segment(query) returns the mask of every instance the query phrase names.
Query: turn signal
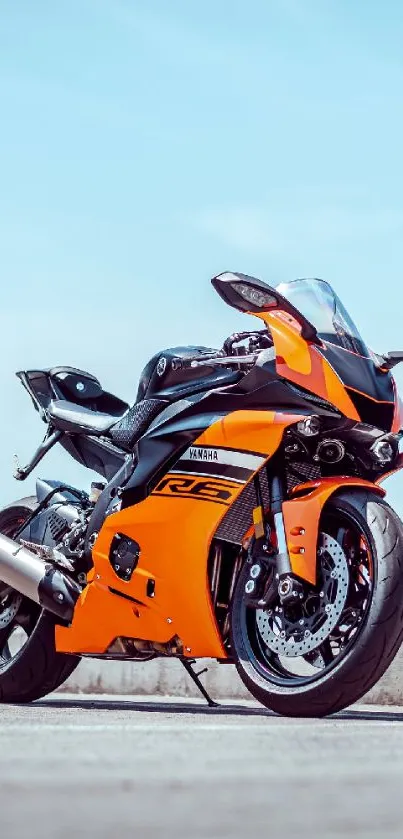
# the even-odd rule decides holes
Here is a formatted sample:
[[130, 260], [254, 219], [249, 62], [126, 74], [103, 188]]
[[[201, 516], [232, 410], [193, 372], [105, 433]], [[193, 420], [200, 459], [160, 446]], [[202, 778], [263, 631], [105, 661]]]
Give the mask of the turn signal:
[[385, 464], [390, 463], [393, 459], [394, 455], [394, 451], [392, 445], [386, 440], [378, 440], [371, 448], [372, 452], [375, 457], [381, 464]]

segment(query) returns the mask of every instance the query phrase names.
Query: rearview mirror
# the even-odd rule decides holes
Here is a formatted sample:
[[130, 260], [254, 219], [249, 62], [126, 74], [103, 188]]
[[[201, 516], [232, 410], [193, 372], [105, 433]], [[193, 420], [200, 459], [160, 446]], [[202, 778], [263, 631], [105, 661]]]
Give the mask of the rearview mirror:
[[398, 364], [403, 361], [403, 351], [392, 351], [387, 353], [382, 356], [382, 369], [386, 370], [390, 370]]

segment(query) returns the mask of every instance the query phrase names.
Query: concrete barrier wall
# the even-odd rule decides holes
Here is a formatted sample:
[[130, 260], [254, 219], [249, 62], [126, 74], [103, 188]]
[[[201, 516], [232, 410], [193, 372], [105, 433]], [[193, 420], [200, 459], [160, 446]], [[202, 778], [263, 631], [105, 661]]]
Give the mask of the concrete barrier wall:
[[[179, 661], [161, 658], [144, 663], [120, 662], [104, 662], [88, 659], [82, 661], [76, 671], [61, 690], [72, 692], [107, 694], [146, 695], [192, 697], [201, 696]], [[219, 664], [215, 661], [205, 660], [198, 662], [198, 671], [205, 665], [210, 669], [201, 679], [213, 697], [219, 699], [237, 699], [250, 697], [243, 685], [233, 665]], [[403, 648], [385, 675], [362, 701], [382, 704], [403, 705]]]

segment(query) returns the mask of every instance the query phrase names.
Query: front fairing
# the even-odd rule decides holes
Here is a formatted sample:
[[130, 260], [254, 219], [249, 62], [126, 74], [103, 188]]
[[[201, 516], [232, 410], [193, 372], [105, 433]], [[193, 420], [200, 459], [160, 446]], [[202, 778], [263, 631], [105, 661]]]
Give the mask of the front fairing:
[[[361, 421], [375, 426], [388, 432], [395, 429], [399, 425], [398, 410], [399, 406], [393, 379], [391, 374], [383, 369], [376, 355], [368, 348], [347, 311], [329, 284], [321, 280], [309, 279], [296, 281], [280, 285], [278, 289], [286, 299], [301, 311], [314, 325], [321, 343], [312, 348], [311, 356], [320, 355], [324, 362], [328, 380], [333, 379], [329, 371], [332, 370], [342, 384], [344, 393], [344, 409], [340, 402], [340, 398], [331, 382], [328, 388], [328, 399], [352, 418], [355, 411]], [[311, 384], [318, 386], [318, 382], [313, 379]], [[323, 395], [324, 390], [322, 382], [321, 390]]]
[[392, 430], [396, 408], [396, 394], [392, 375], [388, 372], [382, 372], [372, 358], [352, 353], [329, 342], [323, 342], [323, 347], [319, 351], [337, 374], [343, 383], [347, 394], [353, 403], [362, 421], [375, 426], [388, 432]]
[[349, 419], [371, 425], [387, 432], [397, 433], [402, 428], [403, 412], [388, 366], [367, 347], [350, 316], [330, 285], [319, 279], [302, 279], [272, 287], [253, 277], [232, 272], [226, 272], [213, 278], [212, 283], [225, 302], [237, 309], [256, 316], [263, 320], [272, 335], [275, 353], [275, 368], [278, 377], [323, 400], [331, 410], [335, 408]]
[[314, 345], [303, 338], [296, 322], [281, 311], [254, 313], [265, 322], [272, 335], [276, 356], [275, 362], [277, 375], [282, 379], [292, 383], [306, 392], [317, 396], [331, 408], [335, 408], [348, 418], [360, 422], [360, 416], [342, 381], [323, 352], [325, 344]]

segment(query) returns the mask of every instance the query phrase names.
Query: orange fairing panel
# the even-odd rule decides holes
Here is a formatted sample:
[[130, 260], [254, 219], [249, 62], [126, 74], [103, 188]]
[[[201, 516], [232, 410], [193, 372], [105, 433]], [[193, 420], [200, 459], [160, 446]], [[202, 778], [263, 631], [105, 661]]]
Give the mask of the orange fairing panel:
[[320, 517], [324, 506], [332, 494], [338, 490], [350, 487], [368, 489], [383, 496], [385, 492], [373, 483], [357, 478], [342, 478], [326, 478], [306, 483], [295, 488], [295, 493], [302, 489], [311, 491], [307, 494], [294, 498], [283, 503], [283, 509], [284, 523], [292, 569], [294, 573], [313, 584], [316, 582], [317, 543]]
[[208, 427], [195, 442], [193, 446], [202, 445], [220, 446], [245, 451], [255, 451], [264, 452], [268, 457], [276, 451], [281, 441], [285, 428], [303, 418], [303, 415], [290, 414], [271, 411], [256, 411], [240, 410], [231, 413], [219, 421]]
[[[177, 463], [175, 469], [163, 478], [149, 497], [136, 505], [107, 517], [93, 550], [94, 579], [83, 593], [70, 628], [58, 627], [56, 633], [57, 649], [63, 652], [104, 654], [116, 637], [125, 636], [164, 643], [177, 636], [181, 639], [186, 656], [226, 657], [211, 604], [207, 570], [208, 555], [211, 541], [223, 516], [245, 486], [244, 482], [187, 473]], [[297, 415], [276, 414], [268, 411], [237, 411], [212, 425], [194, 442], [193, 446], [217, 447], [256, 454], [260, 465], [275, 452], [279, 445], [286, 427], [301, 418]], [[125, 534], [138, 542], [141, 548], [140, 559], [130, 582], [124, 582], [113, 571], [109, 558], [111, 543], [116, 533]], [[147, 593], [148, 580], [155, 581], [155, 594], [151, 598]], [[124, 593], [125, 600], [109, 589]]]
[[276, 369], [279, 375], [316, 394], [334, 405], [347, 417], [359, 421], [360, 418], [340, 379], [329, 363], [315, 346], [306, 341], [301, 335], [301, 327], [294, 318], [282, 311], [256, 313], [256, 315], [265, 321], [272, 335], [276, 354]]
[[395, 404], [393, 421], [391, 429], [392, 433], [398, 433], [403, 427], [403, 403], [397, 391], [396, 384], [394, 379], [392, 379], [393, 383], [394, 395], [394, 404]]

